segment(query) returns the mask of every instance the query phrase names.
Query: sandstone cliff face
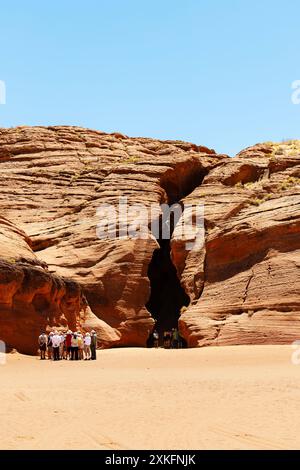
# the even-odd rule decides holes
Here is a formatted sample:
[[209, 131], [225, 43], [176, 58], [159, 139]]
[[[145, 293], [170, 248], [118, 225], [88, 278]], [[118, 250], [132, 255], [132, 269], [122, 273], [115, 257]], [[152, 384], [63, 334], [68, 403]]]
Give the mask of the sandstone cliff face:
[[[51, 326], [97, 328], [103, 346], [130, 345], [144, 346], [154, 323], [152, 313], [163, 326], [172, 326], [161, 320], [173, 309], [178, 316], [180, 306], [187, 305], [179, 320], [180, 329], [189, 346], [213, 344], [270, 343], [286, 342], [299, 337], [299, 282], [300, 152], [297, 141], [278, 145], [270, 143], [247, 149], [233, 159], [208, 149], [184, 142], [134, 138], [70, 127], [0, 129], [0, 271], [0, 339], [23, 352], [34, 353], [33, 343], [40, 330]], [[126, 197], [129, 204], [143, 203], [148, 209], [152, 203], [173, 202], [196, 203], [205, 202], [205, 244], [203, 248], [188, 252], [175, 227], [171, 243], [171, 264], [168, 245], [164, 247], [149, 233], [148, 239], [99, 239], [96, 234], [99, 217], [96, 210], [102, 203], [113, 204], [118, 209], [120, 197]], [[164, 254], [153, 263], [153, 252]], [[174, 272], [185, 292], [174, 282]], [[159, 282], [165, 283], [159, 295]], [[161, 278], [154, 271], [159, 269]]]
[[[207, 173], [224, 159], [208, 149], [181, 142], [162, 142], [149, 139], [130, 139], [120, 134], [111, 135], [79, 128], [60, 127], [56, 128], [20, 128], [0, 131], [0, 207], [2, 216], [11, 221], [25, 233], [33, 252], [29, 255], [46, 266], [50, 273], [70, 279], [81, 286], [88, 303], [88, 310], [101, 319], [101, 327], [97, 327], [103, 345], [144, 345], [154, 322], [145, 305], [149, 297], [150, 285], [147, 273], [154, 249], [159, 247], [155, 239], [99, 240], [96, 235], [96, 229], [99, 222], [96, 212], [100, 203], [118, 204], [120, 196], [127, 197], [129, 204], [141, 202], [148, 207], [154, 202], [167, 202], [169, 198], [176, 200], [182, 197], [198, 184]], [[30, 320], [32, 319], [31, 304], [28, 300], [28, 308], [23, 309]], [[81, 325], [90, 327], [91, 322], [83, 317]], [[41, 325], [37, 322], [37, 327], [32, 333], [33, 338]], [[20, 348], [17, 338], [13, 346]], [[73, 313], [79, 315], [77, 307]], [[20, 326], [24, 323], [20, 316]]]
[[36, 354], [36, 342], [38, 335], [43, 331], [53, 328], [64, 330], [68, 327], [75, 329], [82, 325], [101, 328], [101, 321], [88, 309], [82, 288], [79, 284], [70, 279], [63, 278], [49, 272], [46, 264], [38, 259], [30, 247], [31, 242], [26, 234], [4, 218], [0, 218], [0, 310], [1, 314], [0, 323], [0, 340], [5, 341], [7, 350], [17, 348], [19, 352], [27, 354]]
[[[187, 199], [195, 201], [202, 197], [205, 205], [206, 245], [198, 254], [187, 255], [180, 269], [182, 282], [192, 301], [189, 307], [180, 318], [180, 326], [190, 346], [200, 346], [214, 344], [237, 344], [286, 343], [300, 337], [300, 195], [300, 142], [290, 142], [281, 145], [271, 144], [260, 145], [247, 149], [212, 171]], [[174, 239], [173, 249], [175, 261], [178, 242]]]

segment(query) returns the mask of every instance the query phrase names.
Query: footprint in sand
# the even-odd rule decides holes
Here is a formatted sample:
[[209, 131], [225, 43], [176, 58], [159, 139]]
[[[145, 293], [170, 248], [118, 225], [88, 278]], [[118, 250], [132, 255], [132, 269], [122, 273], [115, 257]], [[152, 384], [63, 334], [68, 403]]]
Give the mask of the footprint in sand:
[[215, 426], [208, 429], [213, 432], [223, 436], [240, 442], [246, 444], [249, 448], [253, 449], [268, 450], [283, 450], [283, 447], [277, 442], [248, 433], [237, 430], [231, 430], [228, 428], [225, 429], [219, 426]]
[[26, 401], [30, 401], [30, 399], [22, 392], [17, 392], [16, 394], [15, 392], [15, 397], [24, 402]]
[[19, 435], [15, 437], [17, 438], [15, 439], [23, 440], [27, 440], [29, 441], [32, 440], [36, 439], [32, 436]]

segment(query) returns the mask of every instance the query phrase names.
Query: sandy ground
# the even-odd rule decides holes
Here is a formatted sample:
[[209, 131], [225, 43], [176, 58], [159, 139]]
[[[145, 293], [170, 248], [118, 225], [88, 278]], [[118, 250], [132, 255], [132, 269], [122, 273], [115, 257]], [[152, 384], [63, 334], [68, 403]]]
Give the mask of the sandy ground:
[[0, 449], [7, 449], [288, 449], [300, 449], [300, 367], [291, 363], [291, 346], [239, 346], [234, 347], [216, 347], [188, 350], [151, 350], [134, 348], [99, 351], [97, 362], [50, 362], [15, 354], [7, 356], [7, 364], [0, 366]]

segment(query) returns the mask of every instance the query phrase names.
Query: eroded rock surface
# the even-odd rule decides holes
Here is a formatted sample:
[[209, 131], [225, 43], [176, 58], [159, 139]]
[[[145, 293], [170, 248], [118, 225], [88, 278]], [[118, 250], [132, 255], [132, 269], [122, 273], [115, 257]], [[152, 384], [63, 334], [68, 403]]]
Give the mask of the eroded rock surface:
[[31, 248], [31, 241], [26, 234], [4, 218], [0, 218], [0, 332], [1, 340], [5, 342], [8, 351], [15, 348], [21, 353], [30, 354], [35, 354], [37, 349], [37, 338], [40, 333], [54, 328], [59, 330], [83, 328], [94, 328], [102, 333], [104, 343], [109, 339], [109, 344], [114, 336], [107, 325], [103, 326], [102, 322], [89, 310], [81, 285], [69, 278], [65, 278], [49, 272], [46, 263], [39, 260]]
[[[196, 253], [188, 253], [178, 264], [182, 282], [191, 299], [190, 307], [181, 315], [180, 326], [191, 347], [214, 344], [236, 344], [285, 343], [298, 339], [300, 334], [300, 146], [298, 141], [279, 144], [257, 145], [242, 152], [234, 158], [210, 172], [200, 187], [187, 197], [188, 202], [203, 199], [205, 207], [206, 242], [203, 249]], [[180, 242], [173, 240], [173, 257], [176, 264]]]
[[34, 353], [32, 344], [41, 329], [53, 327], [68, 327], [96, 328], [103, 346], [128, 345], [144, 346], [155, 322], [146, 307], [150, 294], [149, 267], [154, 251], [160, 247], [149, 230], [147, 239], [99, 239], [96, 232], [100, 217], [96, 209], [104, 203], [112, 204], [123, 222], [119, 207], [120, 198], [127, 198], [129, 205], [143, 203], [148, 209], [152, 203], [174, 202], [195, 203], [203, 202], [205, 209], [205, 245], [200, 249], [188, 251], [184, 240], [178, 234], [179, 220], [171, 242], [171, 256], [182, 285], [190, 301], [179, 320], [180, 330], [190, 347], [213, 344], [280, 343], [299, 338], [300, 238], [300, 147], [297, 141], [280, 144], [267, 143], [248, 148], [233, 158], [216, 154], [213, 150], [180, 141], [162, 141], [145, 138], [130, 138], [118, 133], [110, 134], [73, 127], [22, 127], [14, 129], [0, 129], [0, 337], [22, 352]]
[[[104, 346], [119, 345], [145, 345], [154, 322], [145, 305], [149, 297], [150, 286], [147, 273], [154, 249], [159, 246], [152, 236], [147, 239], [99, 239], [96, 235], [98, 220], [97, 209], [102, 203], [112, 204], [118, 207], [120, 197], [126, 197], [129, 203], [144, 203], [148, 208], [151, 204], [179, 200], [197, 186], [213, 167], [221, 163], [227, 157], [216, 155], [214, 151], [188, 143], [138, 138], [128, 138], [120, 134], [111, 134], [70, 127], [26, 128], [0, 129], [0, 210], [3, 217], [13, 222], [30, 242], [31, 250], [25, 245], [26, 255], [46, 267], [51, 275], [66, 277], [80, 285], [87, 300], [88, 311], [103, 321], [97, 330]], [[30, 311], [31, 305], [29, 301], [26, 318], [30, 319], [29, 334], [35, 337], [40, 324]], [[11, 321], [23, 329], [25, 323], [20, 316]], [[11, 246], [12, 258], [17, 257], [19, 251]], [[90, 320], [81, 318], [82, 325], [91, 325]], [[16, 338], [14, 346], [19, 348], [22, 341]], [[74, 308], [74, 314], [79, 315], [78, 308]]]

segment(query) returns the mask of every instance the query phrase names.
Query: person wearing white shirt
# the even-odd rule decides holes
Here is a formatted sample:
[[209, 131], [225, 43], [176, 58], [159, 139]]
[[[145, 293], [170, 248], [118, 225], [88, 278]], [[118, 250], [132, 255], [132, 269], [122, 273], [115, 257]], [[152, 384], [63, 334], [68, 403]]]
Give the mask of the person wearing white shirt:
[[87, 332], [85, 335], [84, 340], [84, 360], [90, 360], [91, 358], [91, 338], [90, 333]]
[[59, 360], [59, 349], [61, 341], [61, 338], [57, 331], [56, 330], [54, 334], [52, 337], [53, 356], [53, 359], [54, 361]]

